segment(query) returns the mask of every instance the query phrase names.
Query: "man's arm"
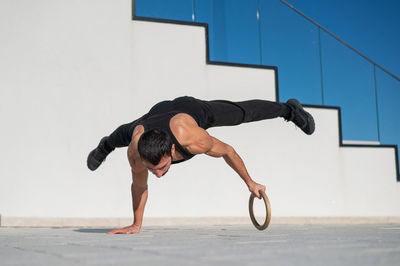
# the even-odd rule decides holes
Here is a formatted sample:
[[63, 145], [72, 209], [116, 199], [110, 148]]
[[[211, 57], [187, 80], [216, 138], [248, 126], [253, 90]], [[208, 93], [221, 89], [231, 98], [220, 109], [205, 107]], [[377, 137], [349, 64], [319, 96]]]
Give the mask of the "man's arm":
[[148, 188], [147, 184], [148, 174], [148, 170], [145, 168], [137, 171], [132, 170], [132, 175], [133, 179], [131, 187], [132, 203], [133, 207], [134, 221], [133, 226], [137, 227], [140, 230], [142, 224], [144, 211], [148, 196]]
[[201, 128], [196, 126], [188, 129], [186, 133], [190, 138], [187, 142], [186, 149], [193, 154], [199, 154], [204, 153], [210, 156], [215, 157], [223, 157], [225, 161], [242, 179], [246, 184], [252, 194], [258, 198], [261, 198], [259, 191], [261, 190], [265, 192], [265, 186], [264, 186], [253, 181], [250, 176], [241, 157], [237, 154], [233, 147], [221, 141], [216, 138], [209, 135], [208, 132]]
[[139, 233], [142, 225], [144, 211], [148, 196], [148, 188], [147, 184], [148, 176], [148, 170], [143, 166], [138, 165], [140, 162], [134, 161], [130, 157], [130, 162], [133, 162], [132, 173], [132, 178], [131, 191], [133, 211], [134, 220], [132, 225], [120, 229], [116, 229], [108, 233], [111, 234], [132, 234]]
[[139, 233], [142, 225], [144, 211], [148, 196], [148, 187], [147, 183], [148, 177], [148, 171], [141, 161], [140, 156], [137, 150], [137, 141], [141, 134], [140, 131], [135, 129], [133, 136], [132, 141], [128, 148], [128, 160], [130, 164], [131, 168], [132, 178], [131, 191], [132, 201], [134, 220], [132, 225], [122, 228], [113, 230], [107, 234], [132, 234]]

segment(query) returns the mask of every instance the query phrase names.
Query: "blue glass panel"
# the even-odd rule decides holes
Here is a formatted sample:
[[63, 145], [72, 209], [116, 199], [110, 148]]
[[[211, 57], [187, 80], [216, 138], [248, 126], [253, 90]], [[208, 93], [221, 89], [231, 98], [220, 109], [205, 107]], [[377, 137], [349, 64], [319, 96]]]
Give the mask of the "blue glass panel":
[[193, 0], [136, 0], [136, 15], [146, 17], [159, 18], [177, 20], [188, 21], [192, 21], [193, 6]]
[[296, 13], [285, 5], [278, 1], [260, 0], [260, 15], [262, 38], [262, 64], [278, 66], [279, 74], [279, 101], [285, 101], [290, 98], [298, 98], [302, 103], [315, 104], [322, 104], [322, 94], [321, 85], [318, 28], [314, 25]]
[[210, 43], [210, 59], [214, 61], [218, 61], [239, 63], [260, 64], [260, 51], [257, 12], [257, 0], [216, 0], [212, 1], [208, 0], [197, 0], [195, 3], [195, 21], [209, 23]]
[[229, 62], [259, 64], [261, 63], [260, 52], [259, 29], [257, 14], [257, 10], [258, 0], [225, 0], [226, 14], [226, 34], [227, 44], [226, 48]]
[[321, 31], [324, 92], [327, 105], [340, 106], [342, 111], [342, 127], [344, 140], [355, 140], [378, 141], [378, 134], [374, 77], [374, 69], [373, 65], [326, 33]]
[[383, 144], [395, 144], [400, 145], [400, 106], [399, 102], [400, 98], [400, 81], [398, 81], [381, 70], [377, 68], [376, 71], [376, 77], [378, 96], [378, 107], [379, 119], [381, 142]]
[[195, 22], [208, 23], [209, 41], [209, 46], [210, 60], [217, 61], [223, 61], [227, 59], [226, 49], [225, 16], [225, 10], [224, 1], [202, 0], [195, 0], [195, 7], [194, 11], [195, 15]]
[[212, 23], [212, 11], [213, 1], [211, 0], [194, 0], [194, 6], [195, 22], [210, 23]]
[[209, 44], [210, 60], [217, 61], [226, 61], [227, 59], [226, 47], [227, 41], [226, 42], [225, 17], [225, 0], [219, 0], [215, 1], [211, 0], [195, 0], [195, 21], [209, 24], [208, 30], [209, 32]]

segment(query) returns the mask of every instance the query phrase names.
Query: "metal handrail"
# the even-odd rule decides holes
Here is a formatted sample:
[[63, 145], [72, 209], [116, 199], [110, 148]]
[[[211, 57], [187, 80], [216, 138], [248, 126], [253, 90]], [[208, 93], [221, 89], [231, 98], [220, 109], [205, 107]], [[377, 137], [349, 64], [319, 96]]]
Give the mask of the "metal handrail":
[[281, 2], [289, 7], [309, 21], [330, 35], [338, 41], [347, 47], [355, 52], [362, 57], [388, 74], [398, 81], [400, 81], [400, 78], [395, 75], [365, 55], [337, 36], [318, 23], [314, 20], [309, 17], [302, 12], [286, 1], [284, 0], [280, 0]]

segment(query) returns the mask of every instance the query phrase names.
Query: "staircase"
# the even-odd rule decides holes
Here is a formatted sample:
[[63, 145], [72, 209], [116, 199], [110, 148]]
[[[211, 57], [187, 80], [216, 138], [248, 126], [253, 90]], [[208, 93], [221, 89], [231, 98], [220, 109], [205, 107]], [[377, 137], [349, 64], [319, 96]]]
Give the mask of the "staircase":
[[[342, 144], [340, 107], [308, 106], [308, 111], [312, 113], [316, 122], [316, 133], [308, 137], [293, 125], [277, 119], [242, 125], [230, 128], [214, 128], [209, 130], [210, 134], [232, 145], [242, 157], [254, 179], [266, 185], [274, 211], [274, 215], [281, 216], [393, 216], [400, 215], [400, 184], [396, 182], [397, 172], [395, 146], [372, 146]], [[251, 65], [220, 63], [207, 60], [207, 25], [142, 18], [134, 18], [133, 24], [134, 40], [134, 87], [138, 97], [149, 105], [165, 98], [173, 98], [180, 95], [192, 95], [198, 98], [240, 100], [256, 98], [275, 100], [277, 89], [276, 68]], [[231, 169], [221, 160], [212, 159], [205, 156], [197, 156], [196, 158], [171, 170], [172, 178], [167, 177], [163, 180], [150, 180], [154, 199], [147, 209], [147, 214], [154, 217], [229, 216], [240, 216], [245, 214], [247, 195], [245, 186]], [[167, 193], [168, 200], [161, 196]]]
[[[2, 225], [11, 226], [25, 225], [36, 226], [76, 225], [109, 226], [123, 226], [131, 221], [130, 169], [126, 157], [126, 149], [116, 149], [96, 172], [90, 172], [86, 166], [87, 155], [102, 137], [121, 125], [139, 117], [158, 101], [185, 95], [206, 99], [246, 100], [255, 98], [277, 100], [279, 91], [278, 72], [276, 67], [216, 62], [209, 60], [209, 54], [207, 25], [183, 22], [131, 17], [131, 2], [126, 0], [98, 1], [95, 6], [91, 1], [69, 1], [39, 0], [34, 2], [25, 0], [21, 9], [21, 3], [16, 1], [0, 1], [0, 17], [8, 23], [0, 23], [2, 33], [0, 70], [3, 74], [0, 83], [2, 134], [0, 160], [0, 209]], [[294, 216], [331, 217], [400, 217], [400, 191], [394, 146], [342, 144], [340, 111], [338, 107], [308, 105], [307, 109], [316, 119], [316, 133], [309, 137], [292, 124], [281, 119], [269, 120], [232, 127], [209, 129], [210, 134], [232, 145], [244, 160], [251, 176], [260, 183], [265, 184], [272, 206], [273, 218]], [[149, 197], [144, 217], [193, 217], [195, 223], [204, 221], [198, 217], [243, 217], [248, 223], [248, 191], [244, 183], [223, 160], [200, 155], [185, 163], [174, 165], [166, 176], [160, 179], [149, 177]], [[107, 217], [100, 222], [98, 217]], [[123, 221], [119, 217], [130, 217]]]

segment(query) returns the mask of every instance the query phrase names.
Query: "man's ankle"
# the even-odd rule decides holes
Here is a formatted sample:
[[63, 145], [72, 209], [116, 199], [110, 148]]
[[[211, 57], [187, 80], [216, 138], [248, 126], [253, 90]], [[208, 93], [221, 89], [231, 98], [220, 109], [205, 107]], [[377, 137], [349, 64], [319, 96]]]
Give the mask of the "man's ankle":
[[103, 138], [103, 139], [100, 144], [100, 148], [104, 150], [105, 152], [110, 153], [115, 149], [116, 148], [114, 148], [110, 145], [108, 141], [108, 137], [107, 137]]

